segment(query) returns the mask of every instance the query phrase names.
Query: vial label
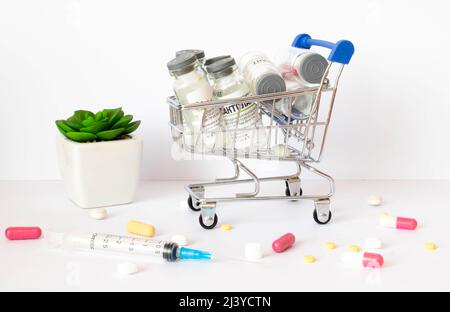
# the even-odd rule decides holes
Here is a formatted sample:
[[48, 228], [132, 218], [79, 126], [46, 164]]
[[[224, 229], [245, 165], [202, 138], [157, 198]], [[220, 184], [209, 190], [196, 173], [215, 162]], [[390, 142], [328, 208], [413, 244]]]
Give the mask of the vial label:
[[[256, 129], [254, 129], [259, 120], [258, 108], [256, 103], [237, 103], [223, 107], [224, 116], [223, 117], [225, 125], [224, 125], [227, 131], [225, 137], [225, 148], [235, 148], [240, 149], [250, 147], [254, 142], [264, 141], [260, 137], [258, 138], [256, 134]], [[226, 97], [233, 98], [248, 96], [248, 93], [243, 93], [242, 90], [237, 90], [239, 91], [230, 94]], [[242, 130], [240, 129], [250, 129], [248, 130]]]

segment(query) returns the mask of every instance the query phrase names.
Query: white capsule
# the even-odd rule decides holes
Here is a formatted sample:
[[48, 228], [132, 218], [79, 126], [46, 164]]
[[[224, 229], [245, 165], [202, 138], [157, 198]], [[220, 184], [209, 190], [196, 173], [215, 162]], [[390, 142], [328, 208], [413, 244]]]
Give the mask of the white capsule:
[[383, 256], [379, 254], [367, 252], [361, 252], [357, 253], [353, 252], [344, 252], [341, 256], [341, 261], [346, 265], [354, 267], [378, 268], [380, 268], [383, 266], [384, 260]]
[[245, 246], [245, 256], [247, 260], [253, 261], [261, 259], [263, 256], [261, 243], [247, 243]]
[[171, 242], [173, 242], [180, 246], [186, 246], [188, 242], [186, 237], [182, 235], [175, 235], [171, 238]]
[[107, 210], [104, 208], [95, 208], [97, 209], [92, 209], [89, 214], [90, 214], [90, 217], [97, 220], [102, 220], [106, 218], [107, 216]]
[[380, 249], [382, 248], [382, 244], [380, 240], [376, 238], [368, 238], [365, 243], [365, 248], [368, 250], [376, 249]]
[[137, 264], [129, 262], [125, 262], [117, 265], [117, 272], [122, 275], [129, 275], [137, 273], [139, 270]]
[[372, 206], [378, 206], [382, 204], [383, 200], [383, 198], [379, 195], [371, 195], [368, 199], [368, 204]]

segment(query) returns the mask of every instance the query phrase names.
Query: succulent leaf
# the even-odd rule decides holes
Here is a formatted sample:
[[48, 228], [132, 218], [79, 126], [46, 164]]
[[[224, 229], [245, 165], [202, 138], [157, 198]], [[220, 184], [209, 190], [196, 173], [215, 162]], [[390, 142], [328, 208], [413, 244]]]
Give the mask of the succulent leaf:
[[105, 140], [111, 140], [117, 137], [122, 134], [122, 132], [126, 129], [122, 128], [118, 128], [120, 129], [108, 130], [97, 133], [97, 135], [100, 139]]
[[125, 115], [117, 122], [113, 125], [111, 129], [126, 128], [127, 128], [129, 123], [132, 121], [133, 117], [132, 115]]
[[122, 108], [118, 108], [114, 110], [111, 113], [109, 121], [111, 125], [113, 125], [119, 121], [124, 115]]
[[109, 124], [106, 122], [98, 121], [100, 122], [95, 122], [92, 124], [86, 127], [80, 129], [81, 132], [96, 133], [100, 132], [104, 130], [108, 127]]
[[125, 130], [122, 134], [129, 134], [135, 131], [139, 126], [141, 122], [140, 120], [136, 121], [135, 121], [129, 124]]
[[66, 124], [64, 120], [58, 120], [54, 122], [56, 123], [56, 124], [58, 128], [59, 128], [65, 132], [71, 132], [75, 131], [75, 130]]
[[102, 120], [103, 119], [103, 115], [101, 111], [100, 111], [96, 113], [95, 116], [95, 120], [98, 121]]
[[81, 123], [69, 118], [65, 121], [66, 125], [67, 125], [72, 128], [76, 130], [78, 130], [82, 128], [84, 126]]
[[72, 140], [79, 142], [83, 142], [92, 141], [96, 139], [98, 137], [94, 134], [85, 132], [67, 132], [65, 135]]
[[94, 118], [95, 116], [92, 112], [85, 110], [78, 110], [74, 112], [74, 116], [76, 120], [82, 121], [89, 118], [90, 117]]

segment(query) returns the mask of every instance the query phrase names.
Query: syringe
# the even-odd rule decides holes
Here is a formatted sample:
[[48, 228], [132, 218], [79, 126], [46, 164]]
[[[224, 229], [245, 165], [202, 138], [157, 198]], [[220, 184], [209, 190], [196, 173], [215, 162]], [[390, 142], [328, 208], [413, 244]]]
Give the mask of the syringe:
[[160, 257], [170, 262], [176, 261], [177, 259], [212, 260], [212, 253], [183, 247], [179, 247], [176, 243], [166, 241], [151, 239], [130, 237], [118, 235], [97, 233], [81, 234], [51, 233], [49, 236], [50, 243], [54, 246], [61, 247], [61, 246], [68, 247], [75, 249], [96, 251], [95, 250], [122, 252], [126, 253], [148, 255]]

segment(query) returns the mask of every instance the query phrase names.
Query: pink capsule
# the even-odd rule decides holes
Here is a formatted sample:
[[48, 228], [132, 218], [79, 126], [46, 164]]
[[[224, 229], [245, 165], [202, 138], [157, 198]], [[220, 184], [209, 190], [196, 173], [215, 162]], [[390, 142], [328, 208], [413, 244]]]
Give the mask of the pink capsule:
[[272, 247], [273, 250], [277, 253], [281, 253], [290, 248], [295, 242], [295, 236], [291, 233], [287, 233], [273, 242]]
[[368, 268], [380, 268], [384, 265], [384, 260], [383, 256], [379, 254], [366, 252], [362, 253], [348, 252], [346, 252], [341, 255], [341, 260], [346, 264], [354, 266], [362, 266]]
[[407, 218], [401, 217], [391, 216], [387, 214], [384, 214], [380, 216], [380, 226], [381, 224], [384, 228], [385, 227], [408, 230], [415, 230], [417, 227], [417, 222], [415, 219], [411, 218]]
[[22, 240], [33, 239], [37, 239], [41, 237], [42, 231], [39, 227], [8, 227], [5, 231], [5, 236], [10, 240]]

